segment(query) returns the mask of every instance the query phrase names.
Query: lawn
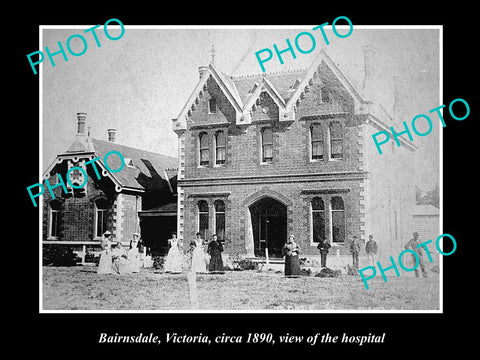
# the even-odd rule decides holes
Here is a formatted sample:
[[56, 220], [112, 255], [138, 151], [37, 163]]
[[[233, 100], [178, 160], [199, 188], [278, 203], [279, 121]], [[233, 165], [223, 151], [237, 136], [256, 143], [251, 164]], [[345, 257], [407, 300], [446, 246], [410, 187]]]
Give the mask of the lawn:
[[[279, 272], [249, 270], [245, 271], [228, 271], [223, 274], [197, 274], [197, 290], [200, 310], [284, 310], [289, 309], [306, 311], [364, 310], [439, 310], [439, 274], [430, 272], [427, 279], [403, 273], [401, 277], [391, 276], [386, 283], [380, 276], [368, 282], [371, 289], [366, 290], [359, 276], [341, 275], [337, 278], [325, 278], [310, 276], [304, 276], [297, 278], [287, 278]], [[46, 266], [43, 270], [43, 310], [190, 310], [190, 305], [187, 274], [169, 274], [142, 268], [140, 273], [125, 275], [97, 275], [95, 266], [52, 267]]]

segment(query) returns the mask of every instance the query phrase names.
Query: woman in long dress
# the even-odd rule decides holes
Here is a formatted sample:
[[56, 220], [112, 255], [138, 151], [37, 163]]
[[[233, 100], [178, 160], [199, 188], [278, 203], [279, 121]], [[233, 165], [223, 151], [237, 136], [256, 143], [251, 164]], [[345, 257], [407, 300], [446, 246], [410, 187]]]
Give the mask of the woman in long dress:
[[203, 240], [200, 233], [196, 233], [196, 239], [192, 241], [192, 245], [194, 246], [192, 254], [191, 267], [191, 271], [196, 272], [206, 272], [205, 253], [204, 254], [203, 244]]
[[172, 233], [172, 238], [168, 240], [170, 247], [164, 264], [164, 268], [165, 272], [177, 273], [182, 271], [182, 258], [179, 249], [178, 244], [178, 240], [175, 232]]
[[110, 241], [111, 232], [106, 230], [102, 237], [101, 246], [102, 250], [100, 256], [99, 264], [98, 265], [97, 274], [112, 274], [112, 266], [111, 243], [111, 239]]
[[223, 267], [223, 262], [221, 254], [224, 250], [223, 245], [217, 238], [216, 234], [212, 234], [212, 241], [208, 245], [207, 252], [210, 256], [209, 269], [207, 269], [211, 272], [223, 272], [224, 268]]
[[132, 273], [136, 273], [140, 272], [141, 262], [140, 254], [139, 249], [139, 235], [140, 234], [137, 233], [133, 234], [133, 238], [130, 243], [129, 249], [127, 255], [127, 257], [130, 262], [130, 266]]
[[288, 237], [287, 243], [283, 246], [282, 251], [282, 255], [285, 256], [285, 276], [300, 276], [300, 263], [298, 255], [300, 251], [299, 245], [295, 242], [295, 238], [293, 234]]

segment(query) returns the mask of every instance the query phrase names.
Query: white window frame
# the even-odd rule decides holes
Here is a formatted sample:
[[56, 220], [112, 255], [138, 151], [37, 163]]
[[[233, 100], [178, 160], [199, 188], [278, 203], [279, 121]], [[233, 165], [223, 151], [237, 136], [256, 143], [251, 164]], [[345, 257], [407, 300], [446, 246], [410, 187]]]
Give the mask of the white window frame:
[[[265, 165], [269, 165], [273, 164], [274, 156], [273, 157], [274, 143], [274, 135], [273, 130], [272, 128], [267, 126], [268, 127], [262, 127], [260, 131], [260, 164]], [[272, 157], [270, 161], [264, 161], [264, 147], [263, 134], [266, 129], [269, 129], [272, 133], [272, 145], [271, 143], [272, 151]]]
[[51, 239], [58, 239], [59, 237], [57, 233], [57, 235], [53, 235], [52, 233], [53, 227], [53, 213], [57, 213], [56, 218], [57, 228], [58, 226], [58, 216], [60, 211], [52, 209], [51, 204], [49, 204], [49, 225], [48, 238]]
[[[102, 238], [103, 234], [107, 229], [102, 229], [102, 231], [100, 235], [96, 235], [98, 234], [98, 213], [101, 212], [103, 217], [106, 215], [107, 209], [99, 209], [97, 205], [96, 201], [94, 202], [95, 210], [94, 229], [94, 239], [98, 239], [97, 240]], [[104, 217], [103, 219], [102, 217], [102, 225], [103, 223]]]

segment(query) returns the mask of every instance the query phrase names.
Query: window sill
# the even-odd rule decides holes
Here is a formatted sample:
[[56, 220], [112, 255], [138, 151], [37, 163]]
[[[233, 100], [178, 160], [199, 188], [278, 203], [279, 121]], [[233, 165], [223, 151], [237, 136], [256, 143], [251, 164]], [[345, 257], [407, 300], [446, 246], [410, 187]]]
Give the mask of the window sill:
[[59, 240], [59, 237], [49, 236], [48, 235], [47, 240], [52, 241]]

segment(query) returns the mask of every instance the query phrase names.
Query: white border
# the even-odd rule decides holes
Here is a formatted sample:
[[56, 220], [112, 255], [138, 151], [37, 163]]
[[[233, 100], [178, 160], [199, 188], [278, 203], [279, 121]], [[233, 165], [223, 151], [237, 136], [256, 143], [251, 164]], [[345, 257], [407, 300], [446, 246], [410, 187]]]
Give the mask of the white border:
[[[443, 256], [439, 256], [439, 266], [440, 270], [439, 277], [440, 282], [439, 291], [439, 310], [160, 310], [46, 310], [42, 309], [43, 289], [42, 243], [43, 225], [42, 219], [43, 197], [40, 197], [38, 202], [39, 218], [39, 241], [38, 245], [39, 255], [39, 313], [65, 313], [74, 314], [97, 313], [174, 313], [182, 314], [187, 313], [193, 314], [210, 313], [250, 313], [255, 314], [262, 313], [277, 314], [286, 313], [293, 314], [306, 313], [310, 314], [317, 313], [430, 313], [443, 313]], [[124, 25], [124, 29], [253, 29], [297, 29], [310, 28], [317, 25], [224, 25], [217, 26], [212, 25]], [[353, 25], [355, 29], [435, 29], [439, 31], [439, 105], [443, 104], [443, 25]], [[40, 63], [38, 71], [39, 81], [39, 183], [43, 178], [42, 165], [43, 153], [42, 149], [43, 139], [43, 94], [42, 90], [43, 78], [43, 63]], [[441, 128], [439, 134], [440, 138], [439, 147], [439, 167], [440, 177], [439, 181], [440, 201], [439, 235], [443, 233], [443, 134]], [[88, 29], [95, 25], [39, 25], [39, 49], [43, 49], [43, 29]], [[336, 25], [337, 29], [350, 28], [350, 25]], [[120, 28], [120, 25], [108, 25], [114, 28]], [[331, 28], [330, 24], [324, 28]]]

